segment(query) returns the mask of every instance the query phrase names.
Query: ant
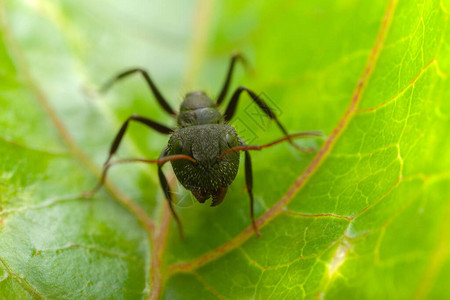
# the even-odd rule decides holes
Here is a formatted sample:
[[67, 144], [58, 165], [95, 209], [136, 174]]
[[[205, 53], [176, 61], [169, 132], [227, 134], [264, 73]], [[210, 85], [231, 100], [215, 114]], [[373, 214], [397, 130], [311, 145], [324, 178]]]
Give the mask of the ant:
[[[108, 171], [110, 167], [117, 164], [133, 162], [140, 162], [158, 165], [158, 175], [161, 186], [179, 230], [180, 237], [184, 239], [181, 221], [173, 206], [170, 188], [162, 169], [164, 163], [171, 162], [175, 174], [180, 183], [193, 194], [200, 203], [204, 203], [207, 199], [212, 198], [212, 206], [217, 206], [223, 201], [226, 195], [228, 186], [234, 181], [238, 171], [240, 157], [239, 152], [244, 150], [245, 156], [245, 175], [246, 187], [250, 200], [250, 215], [254, 232], [260, 236], [254, 217], [253, 177], [250, 150], [260, 150], [282, 142], [287, 141], [300, 150], [307, 151], [296, 145], [291, 139], [302, 137], [319, 137], [323, 133], [316, 131], [308, 131], [289, 135], [276, 116], [260, 96], [251, 90], [243, 86], [238, 87], [233, 94], [230, 101], [223, 114], [218, 109], [226, 97], [236, 62], [241, 61], [245, 66], [246, 62], [241, 54], [233, 54], [223, 86], [215, 102], [202, 91], [188, 92], [181, 103], [179, 113], [175, 112], [162, 95], [146, 71], [140, 68], [130, 69], [115, 76], [103, 86], [102, 91], [106, 91], [116, 82], [130, 75], [137, 73], [142, 75], [159, 104], [168, 114], [177, 119], [177, 128], [171, 128], [145, 117], [133, 113], [122, 125], [110, 147], [109, 154], [104, 164], [101, 178], [98, 184], [92, 191], [91, 196], [103, 185]], [[234, 115], [242, 92], [247, 93], [254, 102], [267, 116], [275, 122], [285, 137], [264, 145], [247, 145], [238, 135], [234, 127], [228, 124]], [[134, 158], [130, 159], [123, 159], [111, 162], [111, 159], [118, 149], [129, 123], [133, 121], [143, 124], [160, 133], [170, 135], [169, 141], [158, 159], [154, 160]]]

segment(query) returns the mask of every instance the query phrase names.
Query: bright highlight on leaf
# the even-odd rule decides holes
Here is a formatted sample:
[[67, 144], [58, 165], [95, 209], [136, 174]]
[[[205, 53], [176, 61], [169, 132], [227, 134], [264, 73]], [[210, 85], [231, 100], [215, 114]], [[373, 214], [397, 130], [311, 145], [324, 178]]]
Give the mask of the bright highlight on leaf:
[[[449, 294], [450, 198], [450, 87], [448, 82], [450, 67], [449, 1], [280, 1], [276, 2], [208, 1], [115, 2], [107, 1], [43, 1], [5, 0], [0, 5], [0, 299], [23, 298], [278, 299], [444, 299]], [[302, 146], [318, 148], [316, 152], [304, 154], [283, 143], [253, 154], [255, 212], [262, 237], [256, 238], [250, 225], [242, 167], [224, 202], [216, 208], [198, 204], [172, 180], [180, 215], [185, 226], [186, 240], [181, 242], [159, 186], [155, 167], [123, 165], [111, 171], [107, 187], [91, 200], [80, 195], [95, 185], [110, 144], [121, 123], [135, 112], [166, 124], [170, 123], [139, 76], [117, 85], [104, 97], [97, 90], [113, 74], [130, 67], [146, 68], [172, 106], [176, 108], [185, 92], [201, 89], [216, 98], [232, 51], [242, 51], [248, 58], [253, 73], [238, 69], [231, 88], [244, 85], [262, 93], [288, 131], [322, 130], [329, 137], [322, 143], [304, 139]], [[257, 145], [281, 138], [276, 126], [242, 101], [233, 124], [242, 136]], [[157, 158], [168, 138], [132, 125], [118, 158], [136, 157]]]
[[331, 259], [327, 266], [328, 268], [328, 275], [330, 279], [337, 275], [335, 274], [338, 272], [339, 268], [345, 261], [346, 260], [350, 245], [347, 241], [345, 241], [341, 244], [340, 244], [336, 251], [334, 255]]

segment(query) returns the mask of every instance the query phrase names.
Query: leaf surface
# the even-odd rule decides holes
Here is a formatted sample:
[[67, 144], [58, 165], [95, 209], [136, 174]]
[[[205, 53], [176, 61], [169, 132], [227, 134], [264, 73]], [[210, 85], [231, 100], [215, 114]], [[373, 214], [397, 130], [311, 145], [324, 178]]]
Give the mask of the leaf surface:
[[[279, 2], [243, 1], [139, 2], [82, 1], [5, 1], [1, 4], [0, 96], [0, 298], [48, 298], [293, 299], [318, 297], [324, 299], [436, 299], [448, 296], [450, 220], [450, 120], [449, 90], [450, 54], [447, 1], [335, 1]], [[313, 153], [300, 153], [285, 143], [253, 154], [255, 210], [262, 237], [257, 238], [251, 228], [242, 166], [222, 205], [213, 208], [197, 202], [177, 184], [169, 166], [165, 167], [177, 198], [177, 206], [187, 237], [181, 241], [157, 181], [156, 166], [124, 165], [111, 170], [108, 184], [94, 198], [82, 198], [80, 193], [94, 187], [111, 143], [123, 120], [135, 112], [174, 127], [174, 120], [164, 114], [139, 76], [124, 80], [103, 96], [97, 88], [114, 74], [129, 67], [139, 66], [147, 69], [174, 109], [186, 91], [201, 89], [216, 97], [223, 81], [231, 52], [237, 49], [246, 54], [254, 72], [245, 72], [239, 65], [231, 88], [243, 85], [263, 94], [289, 132], [322, 129], [328, 137], [323, 141], [301, 140], [298, 144], [319, 149]], [[251, 105], [249, 98], [243, 97], [233, 123], [243, 138], [257, 145], [280, 138], [281, 132]], [[168, 138], [132, 123], [117, 157], [157, 158]]]

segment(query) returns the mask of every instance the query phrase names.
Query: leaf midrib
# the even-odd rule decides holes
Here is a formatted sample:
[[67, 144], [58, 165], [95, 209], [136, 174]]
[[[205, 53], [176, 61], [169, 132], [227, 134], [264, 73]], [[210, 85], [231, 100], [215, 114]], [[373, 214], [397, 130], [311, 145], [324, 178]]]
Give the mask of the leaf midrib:
[[[381, 25], [373, 46], [362, 74], [359, 79], [356, 86], [349, 106], [336, 126], [317, 154], [308, 166], [291, 186], [285, 194], [267, 211], [260, 217], [256, 221], [257, 226], [261, 228], [281, 213], [285, 207], [299, 190], [303, 187], [310, 177], [314, 174], [331, 151], [334, 145], [356, 112], [357, 107], [361, 99], [364, 89], [369, 81], [370, 77], [375, 66], [391, 24], [398, 0], [389, 0]], [[202, 255], [187, 262], [177, 263], [168, 266], [166, 276], [168, 277], [173, 274], [179, 272], [189, 272], [198, 268], [228, 253], [241, 245], [253, 235], [253, 231], [252, 226], [249, 226], [235, 237], [218, 247]]]

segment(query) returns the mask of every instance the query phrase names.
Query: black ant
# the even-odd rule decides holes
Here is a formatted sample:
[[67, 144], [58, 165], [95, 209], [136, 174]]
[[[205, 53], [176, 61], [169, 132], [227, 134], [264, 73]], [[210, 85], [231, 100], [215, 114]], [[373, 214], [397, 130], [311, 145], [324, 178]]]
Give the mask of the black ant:
[[[289, 142], [298, 149], [303, 150], [294, 143], [291, 139], [301, 137], [315, 137], [323, 135], [317, 131], [308, 131], [289, 135], [276, 116], [260, 96], [248, 88], [241, 86], [236, 89], [224, 113], [220, 113], [218, 109], [227, 94], [235, 65], [238, 59], [245, 64], [244, 58], [239, 54], [233, 54], [227, 75], [221, 91], [215, 102], [202, 91], [191, 92], [187, 94], [180, 106], [180, 110], [178, 114], [173, 110], [154, 84], [149, 75], [145, 70], [138, 68], [128, 70], [119, 74], [106, 83], [101, 91], [106, 91], [117, 81], [135, 73], [140, 73], [144, 78], [159, 104], [168, 114], [177, 119], [177, 128], [171, 128], [145, 117], [134, 114], [123, 123], [111, 146], [107, 160], [104, 164], [102, 176], [98, 185], [92, 191], [92, 195], [103, 185], [108, 170], [112, 165], [131, 162], [140, 162], [157, 164], [160, 183], [172, 213], [178, 225], [180, 236], [184, 238], [181, 221], [173, 207], [171, 192], [166, 178], [161, 167], [167, 162], [171, 162], [176, 177], [185, 188], [191, 191], [197, 200], [201, 203], [212, 197], [212, 206], [218, 205], [224, 200], [228, 187], [236, 177], [238, 171], [240, 156], [238, 151], [245, 151], [245, 173], [246, 187], [250, 200], [250, 215], [255, 233], [260, 236], [254, 217], [253, 180], [251, 158], [248, 150], [260, 150], [285, 141]], [[274, 120], [284, 135], [283, 138], [264, 145], [247, 145], [238, 135], [233, 126], [227, 124], [234, 116], [240, 96], [243, 92], [247, 93], [254, 102], [270, 119]], [[116, 152], [131, 121], [139, 122], [163, 134], [170, 135], [168, 143], [157, 160], [139, 159], [125, 159], [109, 162]]]

